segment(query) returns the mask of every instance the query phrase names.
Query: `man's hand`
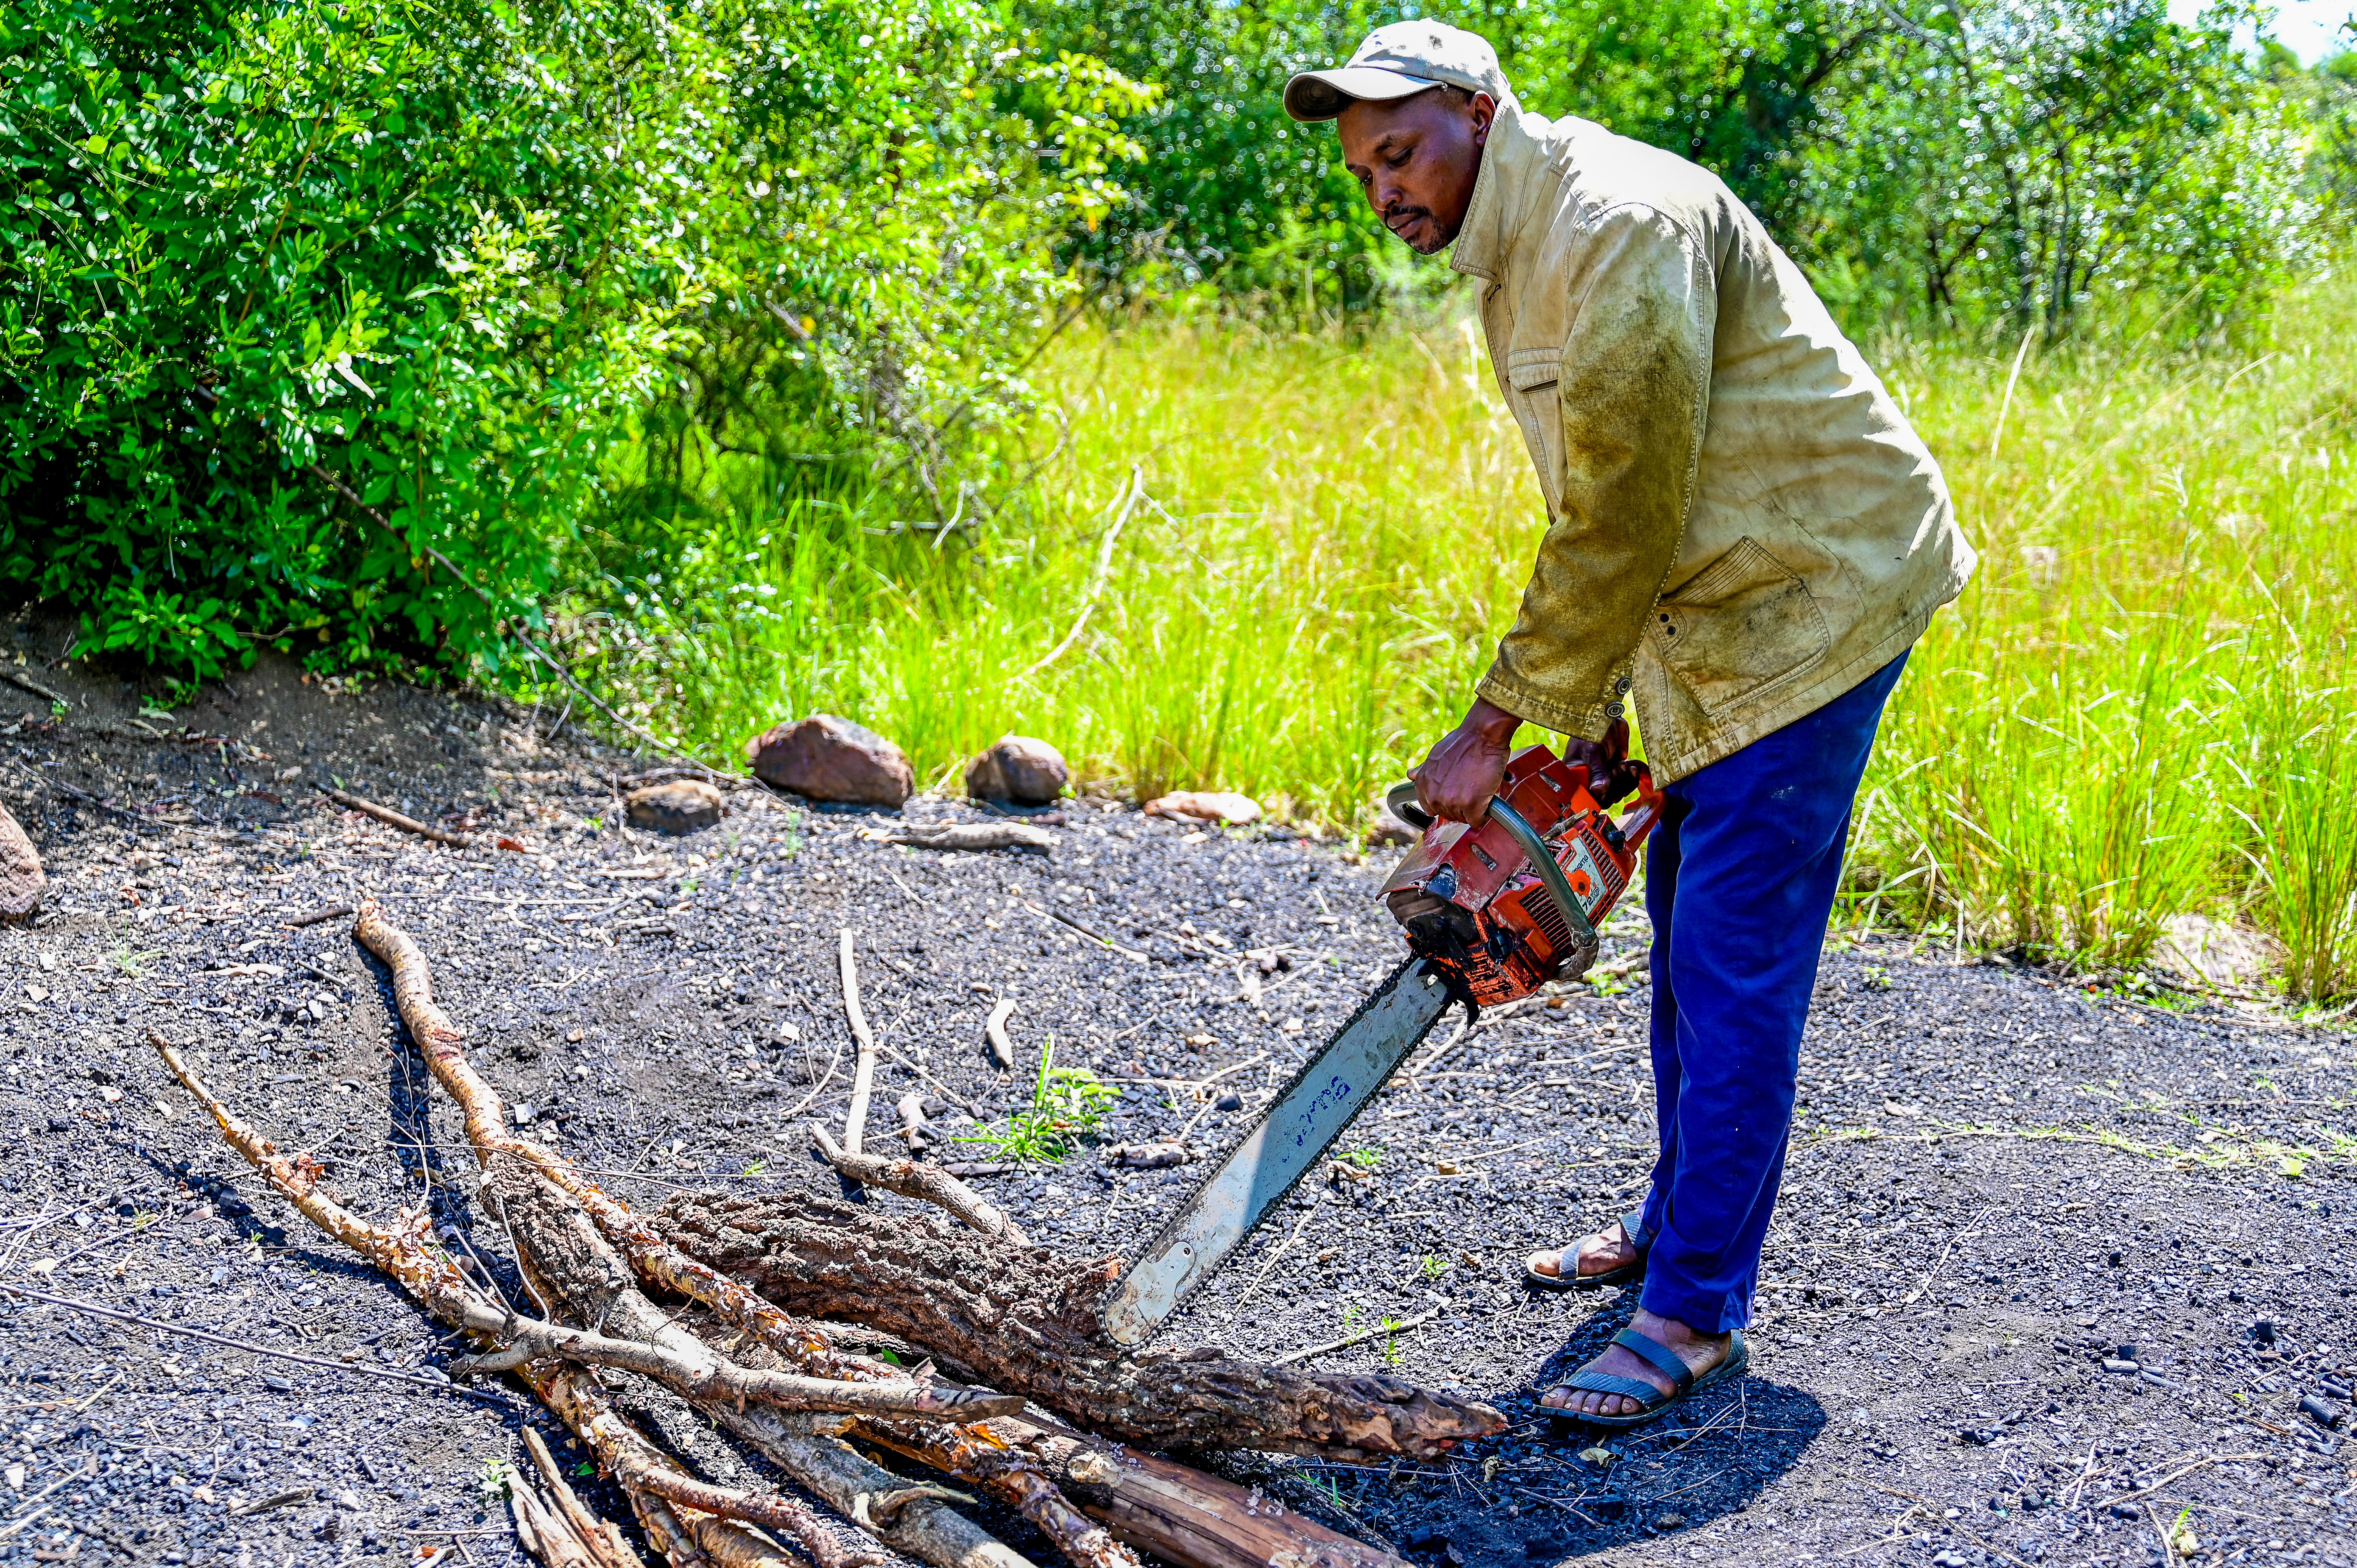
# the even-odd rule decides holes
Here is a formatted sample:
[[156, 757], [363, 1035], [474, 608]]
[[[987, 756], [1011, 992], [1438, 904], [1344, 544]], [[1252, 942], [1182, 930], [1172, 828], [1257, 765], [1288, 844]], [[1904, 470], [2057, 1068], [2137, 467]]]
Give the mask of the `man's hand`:
[[1440, 739], [1423, 764], [1411, 774], [1421, 804], [1438, 819], [1480, 823], [1501, 781], [1512, 736], [1521, 718], [1479, 697], [1462, 723]]
[[[1477, 699], [1463, 722], [1437, 743], [1424, 764], [1411, 774], [1420, 802], [1437, 818], [1478, 824], [1485, 818], [1490, 801], [1501, 786], [1513, 733], [1522, 720], [1484, 699]], [[1566, 736], [1562, 753], [1565, 761], [1587, 768], [1590, 790], [1600, 805], [1609, 807], [1635, 789], [1635, 772], [1627, 759], [1629, 731], [1625, 721], [1616, 721], [1602, 741]]]
[[1599, 806], [1609, 808], [1637, 789], [1637, 768], [1628, 760], [1630, 732], [1626, 720], [1615, 720], [1601, 741], [1566, 736], [1561, 755], [1566, 763], [1587, 766], [1589, 789]]

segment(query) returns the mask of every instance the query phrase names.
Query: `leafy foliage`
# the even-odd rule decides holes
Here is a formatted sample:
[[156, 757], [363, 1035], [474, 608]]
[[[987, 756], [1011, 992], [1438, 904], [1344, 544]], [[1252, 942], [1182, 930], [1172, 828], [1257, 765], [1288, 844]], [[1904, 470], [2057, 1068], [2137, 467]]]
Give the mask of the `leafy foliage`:
[[[1016, 367], [1072, 292], [1050, 245], [1122, 198], [1110, 172], [1128, 150], [1113, 122], [1144, 95], [1090, 59], [1039, 56], [1008, 38], [987, 8], [954, 0], [908, 12], [869, 0], [723, 0], [693, 8], [618, 0], [449, 7], [430, 0], [24, 0], [0, 15], [0, 578], [83, 609], [86, 650], [113, 649], [203, 676], [271, 641], [340, 663], [417, 654], [499, 664], [506, 628], [536, 619], [584, 519], [622, 516], [651, 443], [729, 440], [740, 408], [770, 445], [810, 428], [850, 442], [861, 463], [902, 461], [935, 490], [943, 427], [983, 423], [1022, 391]], [[715, 406], [721, 366], [737, 404]]]
[[[2262, 298], [2305, 239], [2300, 107], [2230, 35], [2256, 14], [2237, 0], [2190, 27], [2170, 22], [2160, 0], [1711, 0], [1701, 7], [1663, 0], [1578, 0], [1546, 7], [1476, 0], [1445, 16], [1493, 41], [1525, 107], [1542, 114], [1577, 114], [1704, 162], [1755, 209], [1834, 303], [1862, 324], [1910, 314], [1947, 326], [2066, 328], [2097, 296], [2126, 291], [2155, 297], [2182, 330], [2201, 331]], [[1035, 25], [1168, 90], [1139, 132], [1152, 150], [1137, 201], [1094, 246], [1102, 260], [1158, 285], [1171, 268], [1292, 308], [1349, 310], [1447, 280], [1439, 269], [1413, 267], [1373, 220], [1334, 160], [1330, 130], [1288, 124], [1278, 99], [1293, 70], [1339, 62], [1368, 28], [1413, 10], [1383, 5], [1161, 7], [1134, 0], [1082, 8], [1050, 0], [1034, 5]]]

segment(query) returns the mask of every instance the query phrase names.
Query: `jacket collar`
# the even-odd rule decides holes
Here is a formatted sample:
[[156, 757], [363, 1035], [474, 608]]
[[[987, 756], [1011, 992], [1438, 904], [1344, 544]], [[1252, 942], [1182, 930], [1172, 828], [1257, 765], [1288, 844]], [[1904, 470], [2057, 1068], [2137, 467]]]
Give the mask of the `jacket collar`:
[[1501, 106], [1495, 114], [1472, 196], [1451, 253], [1451, 269], [1495, 283], [1500, 280], [1519, 230], [1534, 174], [1546, 164], [1545, 153], [1525, 124], [1522, 113], [1514, 106]]

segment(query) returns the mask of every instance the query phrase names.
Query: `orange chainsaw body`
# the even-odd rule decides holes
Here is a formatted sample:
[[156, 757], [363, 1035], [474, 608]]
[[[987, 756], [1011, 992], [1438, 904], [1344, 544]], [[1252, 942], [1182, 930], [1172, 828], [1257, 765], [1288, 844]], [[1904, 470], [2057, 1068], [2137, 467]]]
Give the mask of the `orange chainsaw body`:
[[[1477, 1006], [1492, 1007], [1527, 996], [1551, 980], [1584, 974], [1596, 957], [1593, 940], [1579, 940], [1512, 836], [1492, 817], [1476, 827], [1455, 822], [1436, 822], [1388, 878], [1382, 893], [1405, 929], [1411, 950], [1441, 969]], [[1562, 761], [1545, 746], [1533, 745], [1510, 757], [1498, 795], [1524, 818], [1550, 848], [1593, 928], [1599, 928], [1631, 878], [1641, 844], [1662, 815], [1663, 800], [1642, 764], [1633, 764], [1638, 781], [1635, 801], [1616, 820], [1592, 793], [1587, 766]]]

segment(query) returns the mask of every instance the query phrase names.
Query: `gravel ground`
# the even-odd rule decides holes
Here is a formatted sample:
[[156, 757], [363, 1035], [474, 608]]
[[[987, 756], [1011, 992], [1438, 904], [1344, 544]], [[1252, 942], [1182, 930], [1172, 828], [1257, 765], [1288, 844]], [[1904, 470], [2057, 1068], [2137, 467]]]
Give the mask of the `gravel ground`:
[[[800, 1124], [842, 1115], [850, 1064], [835, 965], [839, 931], [853, 929], [867, 1011], [886, 1046], [875, 1120], [913, 1090], [952, 1137], [1018, 1107], [1045, 1046], [1118, 1085], [1104, 1143], [1173, 1136], [1215, 1151], [1401, 954], [1373, 890], [1384, 868], [1298, 839], [1193, 832], [1095, 802], [1071, 807], [1052, 856], [937, 855], [874, 843], [877, 817], [814, 813], [748, 794], [719, 828], [661, 841], [617, 828], [610, 754], [542, 735], [550, 719], [404, 687], [348, 693], [265, 665], [164, 721], [117, 682], [33, 666], [73, 707], [0, 700], [0, 788], [51, 867], [50, 912], [0, 940], [0, 1132], [23, 1150], [0, 1168], [0, 1280], [339, 1364], [316, 1368], [0, 1297], [0, 1560], [316, 1564], [436, 1552], [485, 1568], [521, 1558], [489, 1483], [534, 1407], [370, 1376], [436, 1369], [446, 1348], [399, 1294], [315, 1234], [214, 1140], [143, 1043], [150, 1026], [186, 1045], [217, 1088], [285, 1144], [315, 1150], [356, 1208], [380, 1217], [421, 1202], [488, 1259], [503, 1254], [445, 1179], [467, 1159], [346, 920], [289, 922], [371, 893], [419, 938], [482, 1066], [555, 1144], [637, 1202], [682, 1186], [821, 1183]], [[1348, 1138], [1354, 1170], [1305, 1187], [1167, 1334], [1266, 1356], [1379, 1330], [1310, 1364], [1379, 1369], [1480, 1394], [1516, 1423], [1448, 1464], [1369, 1469], [1239, 1455], [1212, 1462], [1423, 1563], [2357, 1563], [2357, 1509], [2338, 1449], [2356, 1357], [2345, 1088], [2351, 1042], [2253, 1010], [2169, 1009], [1892, 940], [1835, 941], [1805, 1048], [1803, 1118], [1770, 1251], [1751, 1375], [1657, 1427], [1602, 1444], [1538, 1415], [1534, 1399], [1625, 1323], [1631, 1297], [1526, 1294], [1521, 1259], [1608, 1220], [1636, 1195], [1652, 1139], [1641, 967], [1463, 1031], [1448, 1020]], [[1095, 1147], [1059, 1165], [976, 1179], [1047, 1245], [1117, 1253], [1146, 1237], [1196, 1173], [1110, 1170]], [[445, 850], [314, 803], [312, 780], [512, 835], [529, 853]], [[990, 1069], [981, 1026], [997, 998], [1015, 998], [1013, 1079]], [[759, 1470], [675, 1420], [665, 1430], [724, 1477]], [[1608, 933], [1605, 969], [1642, 953], [1649, 932], [1626, 911]], [[1051, 908], [1131, 950], [1088, 941]], [[920, 800], [913, 818], [972, 814]]]

